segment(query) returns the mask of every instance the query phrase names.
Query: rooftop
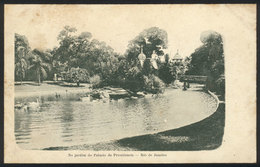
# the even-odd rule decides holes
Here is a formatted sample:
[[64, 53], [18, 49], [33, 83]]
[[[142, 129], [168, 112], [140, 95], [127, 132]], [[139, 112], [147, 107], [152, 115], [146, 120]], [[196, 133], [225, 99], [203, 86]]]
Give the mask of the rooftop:
[[178, 49], [177, 52], [174, 56], [173, 58], [174, 60], [179, 59], [183, 59], [179, 53], [178, 54]]

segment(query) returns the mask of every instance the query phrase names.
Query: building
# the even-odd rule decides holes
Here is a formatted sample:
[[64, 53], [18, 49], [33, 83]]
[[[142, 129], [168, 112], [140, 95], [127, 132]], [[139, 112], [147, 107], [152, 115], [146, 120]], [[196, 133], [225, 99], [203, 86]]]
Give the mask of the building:
[[177, 49], [177, 52], [174, 56], [172, 60], [172, 62], [182, 62], [183, 59], [179, 53]]

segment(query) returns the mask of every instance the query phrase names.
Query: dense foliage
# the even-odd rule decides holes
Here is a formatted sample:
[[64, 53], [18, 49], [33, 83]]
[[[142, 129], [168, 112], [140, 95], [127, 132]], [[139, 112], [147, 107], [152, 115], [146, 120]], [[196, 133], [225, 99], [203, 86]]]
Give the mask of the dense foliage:
[[208, 89], [216, 91], [222, 92], [225, 90], [224, 85], [224, 57], [223, 44], [222, 37], [219, 33], [212, 31], [206, 31], [201, 34], [201, 38], [200, 38], [203, 45], [196, 49], [187, 60], [188, 62], [189, 60], [188, 70], [185, 74], [196, 75], [203, 75], [208, 77], [207, 85], [206, 85]]
[[44, 51], [38, 49], [34, 49], [30, 54], [28, 58], [28, 59], [30, 66], [28, 68], [29, 72], [35, 75], [36, 76], [38, 84], [40, 84], [42, 80], [47, 78], [48, 74], [51, 70], [51, 66], [49, 62], [52, 55]]
[[[128, 47], [124, 55], [118, 54], [109, 46], [104, 42], [93, 39], [91, 32], [84, 32], [78, 33], [76, 28], [67, 26], [59, 33], [57, 39], [60, 45], [51, 50], [31, 49], [28, 41], [26, 37], [15, 33], [15, 81], [34, 80], [39, 84], [44, 80], [53, 80], [55, 75], [62, 80], [75, 83], [79, 86], [82, 82], [87, 83], [91, 83], [94, 88], [109, 86], [121, 87], [133, 91], [131, 92], [145, 91], [153, 93], [158, 93], [162, 92], [165, 86], [171, 84], [181, 75], [185, 73], [191, 75], [204, 75], [208, 76], [208, 80], [207, 87], [212, 90], [217, 89], [224, 92], [224, 63], [223, 44], [221, 35], [215, 32], [204, 32], [201, 36], [201, 42], [204, 44], [198, 48], [188, 57], [183, 61], [171, 61], [168, 54], [163, 53], [168, 46], [168, 36], [166, 31], [157, 27], [152, 27], [144, 30], [128, 43]], [[146, 58], [141, 64], [139, 55], [142, 50]]]
[[155, 51], [157, 55], [164, 55], [164, 53], [162, 49], [166, 49], [168, 46], [168, 36], [166, 31], [158, 28], [159, 27], [152, 27], [148, 29], [146, 29], [143, 31], [137, 36], [132, 40], [129, 42], [127, 51], [126, 52], [126, 56], [128, 60], [133, 61], [136, 63], [138, 55], [140, 54], [140, 47], [143, 46], [143, 51], [146, 56], [149, 57], [152, 55], [153, 51]]
[[71, 68], [67, 73], [65, 80], [69, 82], [72, 82], [77, 83], [78, 87], [80, 84], [80, 82], [83, 83], [81, 82], [85, 83], [89, 82], [89, 75], [87, 70], [82, 68]]
[[[158, 76], [158, 70], [153, 67], [150, 59], [153, 52], [160, 56], [164, 55], [163, 49], [166, 49], [168, 44], [168, 37], [167, 32], [157, 27], [152, 27], [143, 31], [139, 35], [129, 42], [127, 52], [126, 50], [125, 62], [123, 67], [119, 67], [124, 71], [123, 75], [126, 83], [125, 87], [135, 92], [138, 91], [145, 90], [149, 92], [157, 93], [160, 92], [164, 85], [160, 78]], [[141, 65], [139, 59], [138, 61], [138, 56], [142, 47], [144, 53], [148, 59], [144, 60], [143, 68]], [[160, 60], [155, 60], [158, 65]]]
[[[58, 69], [63, 67], [65, 71], [70, 71], [71, 68], [77, 68], [84, 69], [87, 71], [89, 78], [97, 74], [101, 77], [104, 82], [110, 82], [113, 75], [117, 69], [118, 60], [119, 54], [115, 53], [113, 49], [104, 42], [101, 42], [95, 39], [92, 39], [91, 33], [87, 32], [83, 32], [79, 35], [76, 35], [76, 28], [65, 26], [58, 36], [58, 40], [61, 45], [53, 52], [56, 62], [57, 60], [56, 67]], [[84, 80], [85, 83], [88, 80]]]
[[18, 80], [18, 79], [22, 82], [23, 78], [24, 80], [26, 76], [26, 73], [28, 66], [27, 60], [28, 54], [30, 50], [30, 48], [28, 40], [26, 37], [18, 34], [15, 34], [15, 79]]

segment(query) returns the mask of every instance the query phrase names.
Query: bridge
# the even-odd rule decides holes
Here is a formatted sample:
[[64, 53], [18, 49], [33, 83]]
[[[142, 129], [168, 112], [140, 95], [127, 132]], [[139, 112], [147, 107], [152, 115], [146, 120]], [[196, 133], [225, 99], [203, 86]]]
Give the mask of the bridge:
[[190, 88], [190, 83], [206, 84], [207, 78], [207, 76], [203, 76], [189, 75], [181, 75], [179, 81], [182, 82], [183, 82], [183, 90], [187, 90], [187, 88]]
[[181, 75], [179, 80], [180, 82], [195, 83], [205, 84], [207, 80], [207, 76], [190, 75]]

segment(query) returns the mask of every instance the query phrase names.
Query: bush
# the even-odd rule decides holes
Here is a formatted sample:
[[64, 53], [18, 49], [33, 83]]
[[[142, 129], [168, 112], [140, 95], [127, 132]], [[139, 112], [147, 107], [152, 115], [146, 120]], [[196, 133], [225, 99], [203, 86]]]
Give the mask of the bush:
[[144, 86], [143, 86], [145, 91], [147, 91], [147, 92], [156, 94], [157, 93], [162, 93], [165, 86], [164, 82], [156, 76], [152, 74], [152, 75], [145, 76], [145, 75], [143, 76], [144, 82]]
[[97, 88], [101, 83], [101, 79], [99, 75], [95, 75], [89, 78], [89, 82], [91, 83], [93, 88]]
[[136, 66], [129, 68], [126, 73], [126, 78], [125, 76], [124, 84], [123, 88], [128, 89], [131, 91], [135, 92], [142, 91], [143, 81], [142, 73], [141, 73], [140, 69]]
[[173, 82], [176, 78], [175, 79], [175, 74], [170, 63], [165, 63], [161, 65], [159, 69], [159, 76], [162, 81], [167, 84], [169, 84]]
[[89, 81], [89, 75], [86, 69], [78, 68], [71, 68], [69, 72], [67, 74], [66, 80], [70, 82], [75, 82], [73, 83], [81, 82], [85, 83]]

